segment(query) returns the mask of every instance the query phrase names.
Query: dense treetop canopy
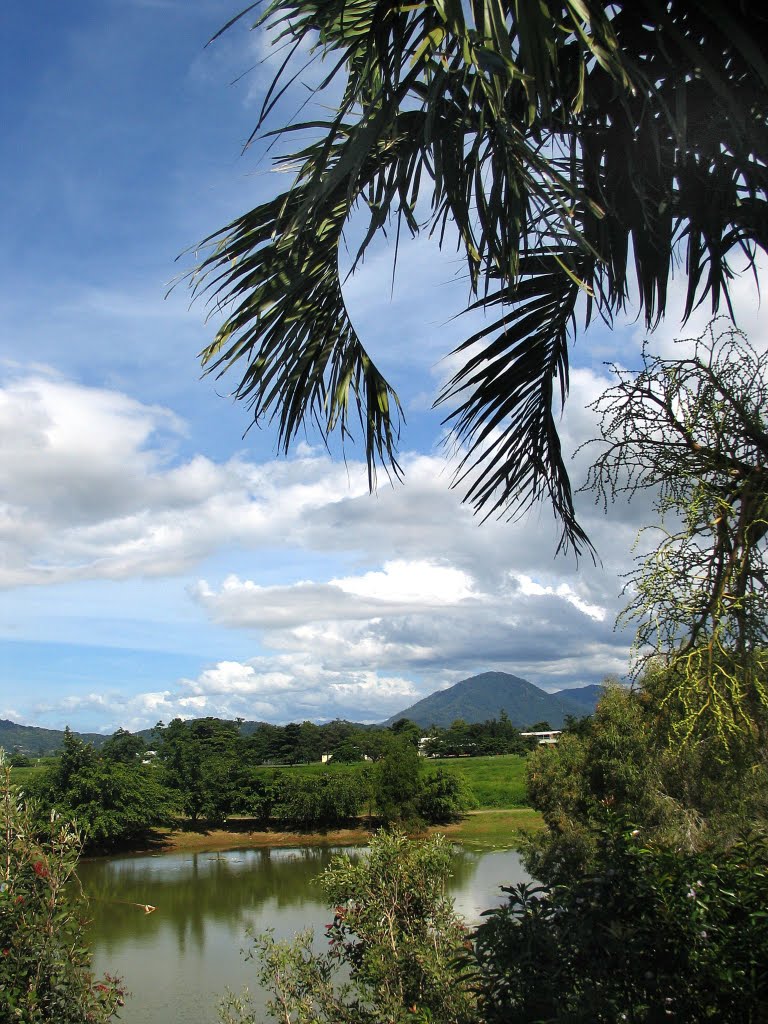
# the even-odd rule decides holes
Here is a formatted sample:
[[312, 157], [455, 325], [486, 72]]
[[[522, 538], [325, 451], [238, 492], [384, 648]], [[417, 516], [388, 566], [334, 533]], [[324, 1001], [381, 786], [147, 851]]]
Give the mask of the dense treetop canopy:
[[[685, 316], [706, 299], [714, 309], [729, 302], [732, 254], [739, 251], [751, 261], [768, 240], [768, 63], [759, 42], [766, 30], [766, 8], [759, 2], [544, 0], [424, 0], [406, 5], [388, 0], [275, 0], [256, 15], [286, 47], [286, 60], [266, 94], [253, 137], [270, 127], [279, 141], [294, 140], [287, 162], [296, 172], [290, 187], [213, 234], [192, 282], [226, 317], [203, 355], [205, 366], [218, 374], [236, 365], [242, 375], [234, 393], [249, 404], [255, 420], [275, 419], [280, 446], [287, 449], [306, 421], [347, 438], [357, 418], [364, 436], [371, 484], [379, 463], [396, 473], [401, 408], [393, 390], [369, 357], [347, 314], [337, 258], [342, 233], [353, 211], [366, 221], [357, 261], [377, 233], [393, 222], [397, 233], [427, 231], [444, 244], [458, 236], [471, 290], [468, 307], [485, 311], [484, 325], [461, 345], [462, 366], [438, 397], [462, 454], [457, 480], [475, 511], [514, 516], [539, 499], [549, 500], [563, 528], [561, 546], [582, 550], [589, 543], [577, 522], [555, 420], [568, 389], [568, 348], [577, 324], [598, 315], [608, 321], [631, 300], [651, 327], [664, 312], [672, 267], [684, 266], [688, 282]], [[311, 121], [268, 124], [294, 73], [290, 58], [309, 48], [308, 62], [322, 61], [324, 76], [315, 91], [326, 104]], [[258, 11], [254, 3], [229, 24]]]

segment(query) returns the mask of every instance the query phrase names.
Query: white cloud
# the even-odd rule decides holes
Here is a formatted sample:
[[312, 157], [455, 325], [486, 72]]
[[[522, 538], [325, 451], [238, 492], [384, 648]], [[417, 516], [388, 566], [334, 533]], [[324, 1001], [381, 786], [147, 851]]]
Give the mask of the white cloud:
[[[692, 312], [690, 319], [685, 325], [681, 326], [687, 283], [685, 275], [674, 278], [670, 286], [666, 315], [659, 327], [652, 334], [639, 328], [635, 333], [637, 341], [648, 337], [650, 352], [668, 358], [675, 358], [686, 352], [686, 346], [678, 344], [678, 340], [695, 339], [701, 335], [714, 315], [708, 300]], [[755, 349], [762, 351], [768, 350], [768, 325], [761, 307], [761, 295], [765, 294], [768, 287], [768, 267], [763, 253], [758, 260], [756, 278], [746, 267], [742, 257], [737, 253], [733, 259], [735, 273], [729, 287], [733, 306], [737, 316], [737, 326], [744, 332]], [[724, 326], [727, 322], [727, 306], [722, 302], [718, 315], [723, 316]]]
[[339, 717], [371, 722], [380, 721], [416, 700], [419, 695], [412, 681], [394, 674], [378, 673], [372, 670], [341, 671], [319, 667], [305, 655], [278, 655], [272, 658], [259, 658], [246, 662], [221, 662], [204, 671], [196, 679], [181, 679], [173, 690], [141, 693], [129, 697], [115, 692], [91, 693], [37, 705], [36, 715], [55, 713], [65, 717], [84, 713], [97, 714], [105, 722], [101, 731], [110, 733], [120, 726], [134, 730], [154, 725], [159, 719], [167, 723], [177, 716], [184, 719], [211, 716], [233, 719], [238, 717], [282, 723], [305, 720], [323, 720]]
[[[145, 725], [177, 715], [217, 714], [279, 721], [340, 715], [378, 721], [430, 691], [485, 668], [507, 669], [548, 687], [595, 680], [625, 668], [629, 638], [612, 634], [620, 581], [639, 518], [647, 511], [642, 501], [607, 522], [588, 496], [578, 498], [582, 516], [602, 555], [603, 565], [553, 559], [558, 530], [545, 509], [518, 523], [479, 522], [450, 487], [450, 470], [441, 456], [405, 454], [406, 483], [368, 494], [364, 466], [351, 462], [344, 466], [305, 445], [290, 459], [255, 463], [239, 457], [220, 462], [198, 455], [179, 460], [175, 447], [185, 425], [165, 410], [104, 389], [86, 388], [41, 373], [11, 380], [0, 393], [0, 431], [11, 441], [0, 453], [0, 543], [4, 551], [4, 586], [80, 580], [187, 575], [209, 555], [250, 551], [266, 555], [270, 573], [227, 574], [195, 583], [188, 592], [216, 625], [252, 632], [257, 659], [220, 661], [193, 679], [133, 697], [95, 695], [72, 700], [112, 724]], [[572, 450], [594, 431], [594, 415], [580, 406], [600, 392], [605, 382], [591, 371], [575, 370], [574, 395], [563, 420], [564, 445]], [[296, 582], [280, 581], [282, 556], [301, 566], [304, 553], [310, 557]], [[573, 465], [577, 480], [588, 456], [582, 451]], [[324, 568], [343, 558], [344, 571]]]
[[[364, 466], [354, 462], [342, 465], [305, 447], [293, 458], [255, 464], [237, 456], [220, 463], [200, 455], [178, 461], [174, 452], [185, 425], [166, 409], [141, 403], [118, 392], [85, 387], [40, 374], [10, 381], [0, 392], [0, 541], [4, 554], [0, 585], [52, 583], [75, 579], [170, 575], [186, 572], [207, 555], [228, 546], [332, 552], [357, 551], [368, 572], [323, 580], [324, 593], [311, 590], [315, 583], [307, 581], [302, 601], [322, 600], [400, 603], [428, 598], [434, 604], [472, 597], [479, 578], [501, 574], [511, 567], [524, 573], [548, 560], [556, 544], [556, 530], [544, 509], [519, 526], [490, 521], [481, 526], [450, 486], [450, 469], [440, 456], [404, 454], [405, 485], [383, 485], [375, 496], [368, 495]], [[563, 422], [564, 444], [572, 447], [592, 429], [593, 414], [580, 411], [573, 401]], [[600, 379], [584, 371], [574, 371], [580, 399], [599, 393]], [[588, 498], [581, 503], [588, 526], [603, 527]], [[573, 475], [578, 480], [586, 457], [581, 454]], [[622, 518], [628, 526], [638, 519], [633, 513]]]
[[[199, 585], [195, 594], [219, 624], [255, 630], [260, 643], [289, 659], [302, 658], [321, 674], [330, 670], [358, 674], [367, 670], [422, 678], [426, 692], [485, 667], [522, 672], [539, 685], [556, 687], [564, 682], [597, 681], [607, 674], [626, 671], [629, 637], [613, 634], [612, 623], [618, 607], [615, 595], [616, 584], [593, 587], [594, 578], [605, 574], [595, 568], [566, 582], [549, 571], [536, 580], [524, 573], [484, 571], [479, 558], [498, 561], [498, 552], [491, 543], [478, 559], [478, 575], [422, 561], [386, 563], [382, 570], [343, 578], [344, 589], [334, 583], [304, 581], [291, 586], [264, 587], [230, 576], [217, 591], [208, 584]], [[231, 685], [232, 692], [270, 687], [270, 681], [249, 671], [245, 682]], [[591, 596], [596, 592], [603, 602], [598, 604]], [[612, 586], [610, 601], [604, 598]]]
[[397, 604], [411, 602], [433, 606], [452, 604], [473, 596], [473, 583], [466, 573], [452, 567], [437, 565], [423, 559], [415, 561], [397, 560], [384, 563], [383, 571], [365, 573], [362, 577], [350, 577], [329, 581], [346, 593], [360, 597], [376, 599]]
[[452, 567], [435, 565], [425, 560], [410, 561], [397, 560], [385, 563], [382, 570], [323, 582], [303, 581], [287, 586], [261, 586], [250, 580], [241, 580], [236, 576], [226, 577], [217, 593], [204, 579], [191, 589], [193, 596], [204, 605], [216, 621], [231, 626], [262, 628], [285, 628], [315, 621], [350, 621], [423, 612], [435, 612], [473, 597], [472, 583], [466, 573]]
[[[3, 555], [0, 586], [58, 583], [66, 580], [179, 574], [219, 547], [239, 543], [255, 546], [280, 542], [281, 521], [289, 525], [289, 532], [301, 532], [301, 517], [315, 507], [328, 507], [341, 492], [356, 493], [345, 468], [313, 455], [259, 467], [234, 457], [221, 464], [199, 455], [174, 464], [175, 444], [184, 427], [180, 420], [166, 409], [145, 405], [117, 392], [79, 386], [56, 378], [38, 375], [9, 382], [0, 392], [0, 549]], [[366, 488], [361, 474], [357, 493]]]
[[538, 596], [553, 595], [566, 601], [583, 613], [593, 619], [602, 622], [606, 617], [606, 609], [598, 605], [590, 604], [581, 599], [574, 591], [570, 584], [564, 583], [560, 584], [556, 587], [542, 585], [534, 581], [528, 576], [524, 574], [517, 574], [516, 578], [520, 586], [521, 594]]

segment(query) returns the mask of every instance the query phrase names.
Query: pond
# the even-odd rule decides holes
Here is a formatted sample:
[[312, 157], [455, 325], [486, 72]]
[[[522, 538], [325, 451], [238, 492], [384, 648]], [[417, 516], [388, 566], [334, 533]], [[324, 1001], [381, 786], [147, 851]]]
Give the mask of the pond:
[[[326, 867], [337, 850], [326, 846], [286, 849], [258, 849], [117, 857], [80, 863], [79, 874], [90, 902], [95, 972], [121, 975], [130, 995], [120, 1017], [122, 1024], [215, 1024], [217, 1003], [227, 989], [256, 988], [254, 966], [243, 961], [240, 951], [247, 943], [246, 929], [261, 931], [270, 928], [285, 938], [310, 925], [321, 938], [330, 914], [312, 880]], [[499, 886], [528, 879], [514, 851], [478, 853], [455, 849], [451, 890], [458, 912], [469, 922], [477, 921], [481, 911], [501, 901]], [[141, 907], [146, 904], [157, 907], [148, 915]]]

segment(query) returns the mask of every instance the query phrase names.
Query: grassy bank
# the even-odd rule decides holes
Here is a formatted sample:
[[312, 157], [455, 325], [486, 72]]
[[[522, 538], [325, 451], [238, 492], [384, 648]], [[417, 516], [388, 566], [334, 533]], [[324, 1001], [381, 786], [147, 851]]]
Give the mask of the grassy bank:
[[476, 849], [506, 849], [518, 847], [520, 834], [540, 831], [545, 825], [539, 813], [527, 807], [470, 812], [462, 821], [454, 825], [436, 827], [430, 831], [444, 832], [451, 840], [464, 846]]
[[[311, 845], [361, 845], [367, 843], [371, 833], [367, 826], [363, 824], [356, 828], [339, 829], [308, 833], [275, 830], [261, 831], [256, 829], [248, 819], [232, 819], [225, 829], [201, 829], [155, 830], [146, 849], [165, 852], [206, 851], [245, 848], [289, 847]], [[520, 833], [534, 831], [544, 827], [540, 815], [529, 808], [513, 808], [470, 812], [462, 821], [454, 824], [430, 827], [428, 834], [443, 833], [453, 841], [477, 849], [494, 849], [515, 848]]]

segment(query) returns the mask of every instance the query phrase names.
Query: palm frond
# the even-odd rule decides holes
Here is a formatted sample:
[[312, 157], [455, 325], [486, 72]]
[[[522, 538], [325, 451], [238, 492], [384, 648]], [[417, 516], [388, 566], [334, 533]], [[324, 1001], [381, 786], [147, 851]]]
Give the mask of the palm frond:
[[[289, 45], [311, 42], [310, 61], [324, 60], [330, 67], [316, 92], [332, 87], [339, 98], [331, 117], [272, 129], [278, 140], [313, 131], [315, 141], [287, 158], [298, 169], [292, 186], [207, 239], [212, 250], [192, 275], [196, 289], [229, 313], [203, 360], [211, 372], [244, 367], [235, 393], [250, 404], [255, 420], [276, 417], [281, 447], [288, 447], [305, 421], [349, 437], [353, 410], [362, 425], [371, 482], [378, 463], [396, 468], [400, 412], [395, 393], [369, 358], [347, 315], [337, 265], [343, 227], [354, 210], [368, 213], [356, 263], [378, 232], [393, 220], [411, 231], [428, 230], [444, 245], [450, 224], [458, 233], [473, 292], [469, 307], [501, 310], [493, 323], [460, 347], [468, 361], [438, 400], [458, 403], [448, 418], [467, 451], [458, 476], [478, 513], [514, 515], [539, 499], [549, 500], [563, 527], [561, 545], [583, 551], [588, 543], [576, 520], [555, 414], [567, 392], [569, 339], [575, 330], [576, 296], [588, 292], [587, 319], [596, 311], [608, 320], [628, 302], [634, 278], [642, 314], [651, 327], [665, 313], [671, 268], [683, 257], [688, 277], [686, 318], [701, 301], [730, 303], [731, 251], [737, 246], [750, 257], [768, 246], [768, 62], [758, 40], [765, 38], [766, 16], [758, 3], [571, 0], [427, 0], [405, 5], [386, 0], [272, 0], [256, 23]], [[284, 62], [264, 101], [255, 134], [265, 132], [292, 74]], [[430, 211], [422, 224], [416, 214], [428, 194]]]

